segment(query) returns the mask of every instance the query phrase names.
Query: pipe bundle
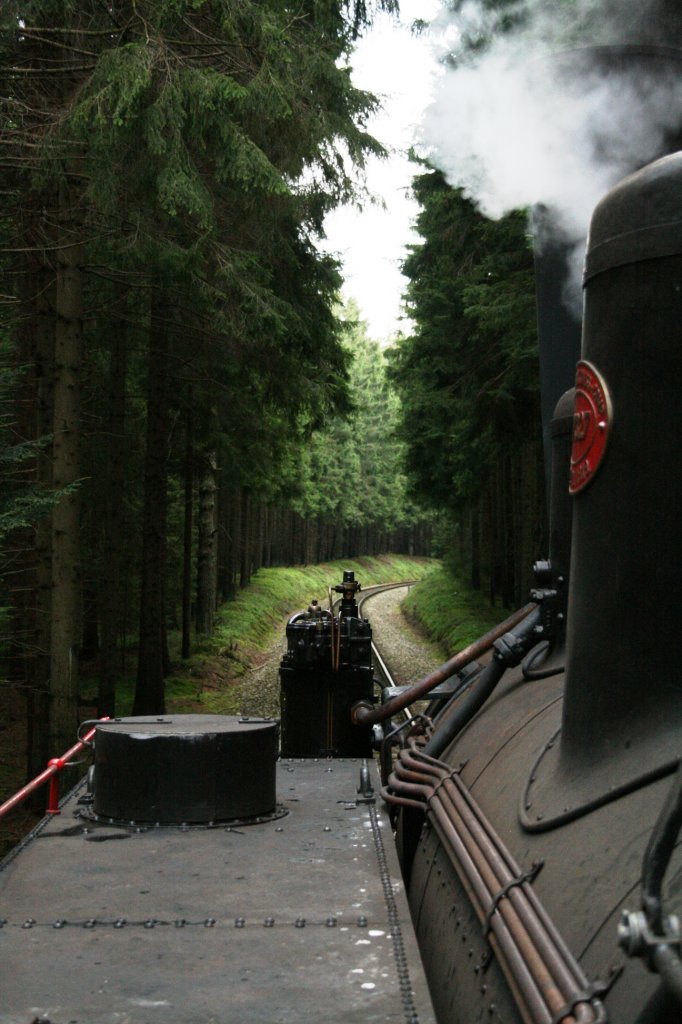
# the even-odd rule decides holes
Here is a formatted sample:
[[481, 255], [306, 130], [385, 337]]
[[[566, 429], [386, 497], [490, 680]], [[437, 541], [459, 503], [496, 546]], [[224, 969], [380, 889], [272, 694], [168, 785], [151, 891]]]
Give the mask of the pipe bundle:
[[606, 1011], [599, 998], [608, 986], [590, 985], [532, 889], [531, 880], [541, 865], [535, 865], [533, 871], [523, 874], [460, 778], [459, 771], [424, 753], [414, 739], [397, 757], [387, 790], [381, 792], [388, 803], [421, 808], [433, 826], [481, 921], [527, 1024], [601, 1024], [607, 1020]]

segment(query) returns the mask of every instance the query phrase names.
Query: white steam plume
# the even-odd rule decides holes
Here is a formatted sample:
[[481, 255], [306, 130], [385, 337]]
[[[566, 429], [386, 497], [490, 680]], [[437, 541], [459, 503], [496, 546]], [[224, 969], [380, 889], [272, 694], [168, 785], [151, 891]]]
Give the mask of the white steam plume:
[[[642, 0], [632, 3], [585, 0], [563, 5], [555, 0], [522, 0], [513, 8], [521, 20], [512, 32], [494, 34], [488, 48], [443, 72], [435, 100], [425, 115], [421, 135], [430, 160], [444, 172], [449, 183], [462, 188], [488, 216], [497, 217], [512, 209], [542, 204], [552, 210], [554, 226], [581, 251], [592, 211], [599, 198], [621, 177], [658, 155], [665, 134], [679, 127], [682, 115], [682, 62], [665, 74], [659, 64], [648, 74], [645, 60], [629, 67], [616, 63], [601, 77], [583, 67], [568, 73], [569, 60], [551, 56], [574, 47], [620, 43], [637, 32], [636, 19], [645, 27], [651, 4]], [[458, 15], [441, 15], [434, 27], [445, 31], [446, 48], [454, 38], [474, 37], [490, 30], [494, 16], [474, 2], [466, 3]], [[612, 17], [619, 12], [623, 28]]]

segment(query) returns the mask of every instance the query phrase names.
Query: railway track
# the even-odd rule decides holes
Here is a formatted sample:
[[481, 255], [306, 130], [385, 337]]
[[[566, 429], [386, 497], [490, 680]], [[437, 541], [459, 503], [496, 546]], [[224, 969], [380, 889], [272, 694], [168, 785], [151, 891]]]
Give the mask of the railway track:
[[[371, 642], [375, 673], [375, 684], [382, 689], [395, 687], [399, 684], [394, 678], [385, 659], [375, 641]], [[362, 592], [358, 602], [358, 611], [364, 613], [365, 605], [370, 602], [372, 598], [391, 590], [402, 589], [408, 589], [418, 581], [412, 580], [406, 582], [377, 585]]]
[[[377, 738], [379, 749], [379, 764], [382, 783], [386, 784], [393, 765], [393, 740], [412, 718], [408, 709], [403, 709], [396, 718], [388, 723], [388, 728], [382, 729], [382, 735]], [[372, 651], [374, 670], [374, 680], [375, 690], [379, 690], [383, 699], [402, 690], [392, 673], [376, 642], [372, 640]], [[358, 603], [359, 613], [365, 613], [365, 607], [373, 597], [391, 590], [402, 588], [408, 590], [415, 581], [377, 586], [364, 591]]]

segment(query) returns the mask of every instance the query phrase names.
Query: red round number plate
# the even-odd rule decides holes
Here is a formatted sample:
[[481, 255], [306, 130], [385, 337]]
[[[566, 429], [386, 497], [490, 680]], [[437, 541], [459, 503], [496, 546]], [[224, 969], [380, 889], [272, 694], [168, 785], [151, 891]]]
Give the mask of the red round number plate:
[[576, 392], [570, 472], [569, 491], [572, 495], [581, 491], [591, 482], [603, 458], [612, 420], [612, 414], [610, 398], [606, 384], [594, 366], [585, 361], [578, 361], [576, 371]]

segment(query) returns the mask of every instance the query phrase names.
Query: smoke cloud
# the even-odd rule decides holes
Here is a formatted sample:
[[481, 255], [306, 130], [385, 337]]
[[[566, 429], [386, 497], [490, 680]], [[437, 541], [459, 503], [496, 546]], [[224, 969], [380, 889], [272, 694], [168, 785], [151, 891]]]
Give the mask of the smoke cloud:
[[[682, 111], [682, 61], [661, 60], [660, 50], [639, 46], [639, 57], [612, 48], [634, 42], [655, 43], [656, 13], [660, 0], [577, 0], [565, 4], [555, 0], [521, 0], [501, 13], [515, 22], [511, 31], [498, 31], [501, 12], [491, 12], [471, 0], [456, 15], [443, 13], [431, 27], [434, 34], [440, 30], [443, 50], [463, 54], [449, 61], [422, 126], [421, 137], [428, 156], [454, 186], [462, 187], [486, 215], [496, 218], [513, 209], [541, 204], [551, 212], [552, 227], [577, 247], [579, 269], [590, 216], [596, 203], [619, 179], [661, 154], [665, 138], [679, 128]], [[465, 41], [492, 40], [480, 50], [466, 53]]]

